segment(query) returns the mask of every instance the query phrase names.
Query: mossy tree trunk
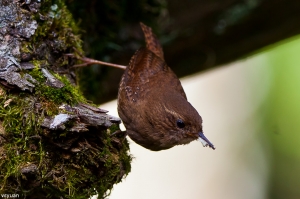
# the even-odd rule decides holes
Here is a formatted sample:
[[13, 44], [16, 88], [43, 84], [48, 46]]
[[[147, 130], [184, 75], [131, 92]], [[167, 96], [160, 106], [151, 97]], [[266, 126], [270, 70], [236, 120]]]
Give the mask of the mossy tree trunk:
[[128, 153], [129, 147], [125, 135], [121, 133], [113, 134], [119, 127], [120, 119], [109, 115], [103, 110], [88, 102], [80, 93], [76, 84], [76, 72], [72, 67], [76, 62], [71, 58], [64, 55], [68, 53], [82, 52], [81, 47], [81, 41], [77, 34], [78, 30], [70, 14], [62, 1], [43, 1], [37, 0], [33, 1], [1, 0], [0, 8], [0, 109], [0, 194], [18, 194], [19, 198], [80, 198], [87, 198], [96, 194], [101, 198], [130, 171], [130, 164], [131, 158]]

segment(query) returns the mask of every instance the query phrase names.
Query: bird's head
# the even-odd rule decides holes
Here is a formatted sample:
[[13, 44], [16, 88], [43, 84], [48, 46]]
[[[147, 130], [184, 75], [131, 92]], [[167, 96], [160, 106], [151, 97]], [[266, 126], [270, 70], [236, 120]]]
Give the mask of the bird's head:
[[201, 117], [196, 110], [183, 96], [179, 95], [170, 95], [170, 97], [165, 98], [168, 100], [159, 100], [165, 102], [163, 103], [149, 105], [149, 109], [148, 120], [153, 128], [153, 135], [157, 137], [161, 143], [160, 147], [170, 148], [177, 145], [187, 144], [194, 140], [199, 139], [204, 146], [208, 146], [213, 149], [215, 149], [214, 145], [204, 136], [203, 132], [202, 121]]

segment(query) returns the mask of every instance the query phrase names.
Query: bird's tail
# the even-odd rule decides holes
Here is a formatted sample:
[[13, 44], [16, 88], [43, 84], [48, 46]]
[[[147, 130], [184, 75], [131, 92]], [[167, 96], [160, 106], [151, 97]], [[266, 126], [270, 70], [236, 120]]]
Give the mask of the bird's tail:
[[147, 26], [141, 22], [140, 21], [140, 25], [143, 31], [145, 37], [146, 47], [155, 54], [163, 60], [164, 60], [164, 55], [162, 47], [158, 40], [156, 36], [152, 31], [152, 28], [151, 28]]

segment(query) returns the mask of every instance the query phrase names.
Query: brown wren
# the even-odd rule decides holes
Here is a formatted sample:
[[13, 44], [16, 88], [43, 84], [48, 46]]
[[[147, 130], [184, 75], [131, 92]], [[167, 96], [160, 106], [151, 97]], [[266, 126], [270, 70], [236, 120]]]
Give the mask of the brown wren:
[[129, 137], [138, 144], [148, 149], [156, 151], [168, 149], [176, 145], [187, 144], [199, 138], [203, 145], [215, 149], [214, 145], [203, 135], [202, 118], [195, 109], [188, 101], [185, 93], [178, 78], [171, 69], [165, 62], [162, 48], [156, 36], [152, 33], [152, 29], [141, 23], [141, 27], [144, 33], [146, 44], [146, 48], [139, 49], [132, 57], [128, 66], [125, 70], [120, 83], [118, 95], [118, 113], [124, 124]]

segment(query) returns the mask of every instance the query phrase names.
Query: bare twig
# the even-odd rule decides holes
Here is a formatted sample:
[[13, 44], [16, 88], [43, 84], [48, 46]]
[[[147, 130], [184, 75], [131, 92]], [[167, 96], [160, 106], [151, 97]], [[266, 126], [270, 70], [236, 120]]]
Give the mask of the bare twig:
[[74, 57], [84, 62], [85, 63], [73, 65], [72, 67], [75, 68], [85, 67], [89, 65], [96, 64], [104, 65], [113, 67], [125, 70], [126, 68], [126, 66], [122, 65], [115, 64], [101, 61], [85, 57], [75, 57], [75, 55], [73, 54], [66, 54], [67, 56]]

